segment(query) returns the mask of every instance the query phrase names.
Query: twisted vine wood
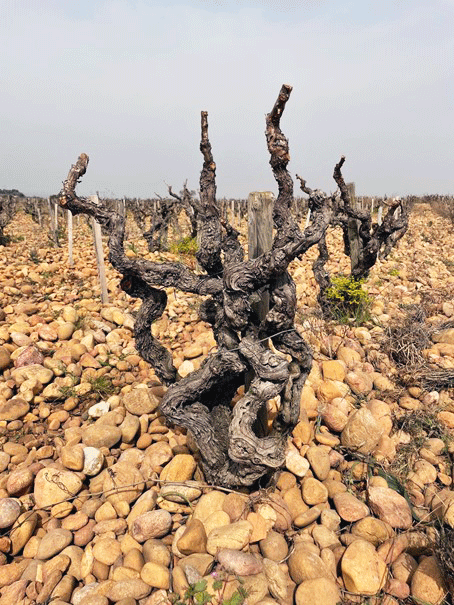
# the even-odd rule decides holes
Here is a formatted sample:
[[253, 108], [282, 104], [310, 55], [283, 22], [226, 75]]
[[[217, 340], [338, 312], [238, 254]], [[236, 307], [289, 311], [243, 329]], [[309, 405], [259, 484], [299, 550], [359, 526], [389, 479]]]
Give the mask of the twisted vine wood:
[[[255, 259], [246, 260], [236, 231], [220, 214], [216, 198], [216, 168], [208, 135], [208, 117], [206, 111], [201, 114], [201, 151], [204, 159], [200, 180], [200, 197], [197, 208], [200, 243], [197, 259], [203, 271], [198, 273], [177, 262], [158, 262], [126, 257], [124, 250], [125, 218], [114, 211], [77, 195], [75, 186], [87, 170], [88, 156], [83, 153], [71, 168], [59, 196], [60, 205], [75, 214], [83, 213], [94, 217], [109, 233], [109, 261], [122, 275], [121, 288], [131, 296], [143, 300], [135, 324], [136, 346], [141, 356], [152, 365], [159, 379], [169, 387], [161, 403], [161, 410], [169, 421], [188, 430], [194, 438], [200, 451], [202, 467], [208, 481], [226, 486], [248, 486], [282, 466], [285, 459], [286, 441], [299, 419], [301, 391], [312, 364], [310, 349], [294, 326], [296, 307], [296, 287], [287, 270], [290, 262], [321, 241], [332, 220], [336, 207], [332, 198], [315, 194], [310, 196], [311, 223], [303, 232], [291, 214], [293, 202], [293, 181], [287, 168], [289, 157], [288, 140], [281, 131], [280, 120], [292, 90], [291, 86], [283, 85], [273, 108], [266, 118], [266, 137], [271, 166], [279, 191], [273, 210], [275, 233], [271, 249]], [[217, 351], [209, 355], [201, 367], [184, 378], [179, 376], [169, 351], [151, 335], [151, 324], [162, 315], [167, 303], [166, 287], [206, 296], [199, 309], [200, 318], [211, 325], [218, 346]], [[265, 435], [258, 427], [257, 417], [266, 402], [279, 395], [279, 412]], [[270, 309], [261, 323], [252, 310], [253, 303], [265, 290], [270, 294]], [[247, 391], [232, 408], [231, 402], [238, 389], [252, 373], [253, 378]]]

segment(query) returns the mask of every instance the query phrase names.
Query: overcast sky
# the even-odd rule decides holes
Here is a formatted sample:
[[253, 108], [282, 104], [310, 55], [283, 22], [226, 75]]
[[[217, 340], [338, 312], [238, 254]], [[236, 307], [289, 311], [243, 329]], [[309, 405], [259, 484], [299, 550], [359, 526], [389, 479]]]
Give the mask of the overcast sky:
[[218, 196], [246, 197], [253, 190], [275, 190], [264, 134], [265, 120], [283, 83], [292, 84], [293, 91], [280, 125], [290, 141], [291, 171], [305, 177], [310, 187], [335, 190], [331, 171], [341, 155], [347, 155], [344, 178], [355, 182], [359, 195], [405, 195], [411, 193], [454, 193], [454, 0], [77, 0], [0, 0], [0, 188], [16, 188], [28, 195], [47, 195], [58, 192], [70, 166], [82, 151], [90, 156], [90, 166], [78, 190], [82, 195], [98, 191], [103, 195], [149, 197], [166, 192], [165, 180], [178, 190], [186, 178], [190, 188], [197, 189], [202, 160], [199, 149], [201, 109], [209, 111], [209, 131], [217, 168]]

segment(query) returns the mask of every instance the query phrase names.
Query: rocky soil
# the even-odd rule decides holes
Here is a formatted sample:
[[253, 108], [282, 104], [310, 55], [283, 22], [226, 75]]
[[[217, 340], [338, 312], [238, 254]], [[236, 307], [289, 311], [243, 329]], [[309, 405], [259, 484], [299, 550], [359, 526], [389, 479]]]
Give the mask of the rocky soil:
[[[299, 328], [314, 350], [314, 364], [302, 395], [300, 420], [289, 443], [286, 466], [270, 485], [249, 493], [205, 485], [191, 438], [177, 428], [167, 426], [158, 408], [165, 389], [134, 348], [134, 314], [139, 305], [120, 290], [118, 275], [107, 266], [110, 304], [101, 305], [91, 233], [83, 219], [75, 228], [74, 268], [68, 267], [67, 249], [51, 247], [45, 232], [24, 215], [17, 215], [6, 231], [14, 240], [0, 250], [0, 597], [0, 605], [21, 604], [125, 605], [169, 603], [172, 593], [183, 597], [189, 585], [205, 578], [209, 593], [228, 599], [241, 586], [247, 591], [247, 604], [334, 605], [339, 602], [396, 605], [403, 602], [437, 605], [449, 601], [450, 576], [441, 564], [454, 558], [449, 546], [454, 520], [453, 456], [454, 452], [454, 391], [443, 384], [418, 382], [418, 368], [397, 368], [387, 353], [388, 327], [403, 324], [407, 311], [424, 308], [429, 339], [421, 354], [434, 377], [454, 371], [454, 256], [449, 222], [416, 205], [409, 231], [391, 257], [375, 266], [366, 287], [372, 299], [371, 319], [362, 326], [339, 325], [321, 320], [317, 311], [315, 283], [310, 266], [316, 251], [292, 265], [299, 299]], [[152, 331], [171, 349], [182, 376], [196, 369], [215, 345], [209, 326], [197, 319], [197, 298], [169, 290], [169, 306]], [[332, 273], [348, 270], [348, 259], [342, 255], [339, 233], [330, 234]], [[175, 255], [148, 252], [139, 234], [129, 240], [128, 254], [157, 259]], [[269, 401], [270, 418], [279, 402]]]

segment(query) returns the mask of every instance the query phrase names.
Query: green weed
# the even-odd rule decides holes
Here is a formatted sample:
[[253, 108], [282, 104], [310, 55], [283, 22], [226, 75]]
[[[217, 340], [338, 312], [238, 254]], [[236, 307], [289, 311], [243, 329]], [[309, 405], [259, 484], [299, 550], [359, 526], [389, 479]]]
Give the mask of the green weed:
[[174, 605], [206, 605], [210, 603], [213, 605], [242, 605], [247, 597], [247, 592], [241, 584], [236, 590], [230, 598], [224, 598], [225, 590], [227, 585], [227, 581], [225, 574], [219, 573], [213, 583], [212, 588], [216, 594], [211, 594], [207, 589], [207, 582], [203, 579], [189, 586], [182, 598], [178, 598], [172, 599]]
[[101, 396], [105, 396], [110, 395], [114, 392], [115, 388], [109, 378], [105, 376], [98, 376], [100, 377], [88, 378], [88, 381], [91, 385], [92, 391]]
[[172, 243], [170, 247], [170, 252], [174, 254], [178, 254], [195, 255], [198, 249], [197, 242], [196, 238], [191, 238], [190, 236], [186, 236], [177, 242]]
[[340, 276], [331, 278], [331, 284], [324, 293], [329, 304], [329, 312], [333, 319], [341, 323], [352, 323], [359, 325], [370, 320], [370, 314], [371, 300], [367, 292], [363, 289], [364, 279], [357, 280], [350, 276]]

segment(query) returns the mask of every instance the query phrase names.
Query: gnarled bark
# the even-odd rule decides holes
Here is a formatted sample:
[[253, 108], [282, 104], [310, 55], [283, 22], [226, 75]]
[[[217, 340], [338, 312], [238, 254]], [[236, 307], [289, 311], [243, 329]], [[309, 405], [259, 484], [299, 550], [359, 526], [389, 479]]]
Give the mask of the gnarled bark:
[[15, 213], [16, 209], [16, 202], [15, 198], [11, 195], [0, 196], [0, 245], [4, 245], [8, 242], [8, 238], [4, 235], [3, 231], [6, 226], [12, 219]]
[[[344, 251], [347, 256], [351, 256], [349, 229], [351, 220], [358, 221], [358, 256], [351, 272], [351, 277], [357, 281], [367, 278], [371, 269], [379, 257], [385, 258], [405, 233], [408, 228], [410, 205], [400, 198], [396, 198], [387, 204], [388, 210], [381, 224], [373, 223], [370, 212], [352, 207], [349, 191], [342, 175], [342, 167], [346, 158], [342, 156], [334, 169], [333, 177], [339, 190], [330, 196], [318, 190], [313, 190], [308, 187], [305, 180], [297, 175], [301, 190], [309, 196], [309, 208], [320, 204], [324, 205], [330, 215], [329, 224], [333, 227], [340, 226], [343, 233]], [[331, 278], [325, 266], [329, 259], [329, 253], [324, 232], [318, 243], [319, 254], [313, 265], [313, 272], [319, 288], [318, 301], [325, 315], [330, 316], [332, 312], [332, 302], [326, 294], [332, 283]]]
[[[126, 257], [123, 246], [125, 219], [113, 210], [94, 204], [74, 193], [76, 184], [86, 171], [89, 157], [83, 154], [71, 169], [60, 194], [60, 204], [75, 214], [84, 213], [95, 217], [109, 232], [110, 263], [123, 275], [121, 286], [128, 294], [143, 300], [135, 326], [136, 345], [142, 357], [149, 362], [168, 389], [161, 403], [161, 409], [168, 420], [187, 429], [194, 437], [200, 452], [202, 466], [207, 480], [229, 486], [250, 485], [263, 476], [273, 472], [283, 464], [287, 438], [298, 421], [302, 387], [311, 367], [310, 349], [295, 328], [296, 287], [287, 270], [291, 261], [322, 240], [332, 217], [332, 209], [325, 197], [316, 194], [311, 201], [312, 223], [303, 233], [291, 214], [293, 199], [293, 181], [287, 169], [289, 158], [288, 142], [280, 127], [280, 120], [292, 89], [284, 84], [272, 110], [266, 117], [266, 135], [272, 169], [279, 188], [273, 215], [276, 232], [271, 249], [257, 258], [244, 261], [243, 250], [238, 241], [238, 233], [220, 214], [216, 199], [215, 164], [209, 139], [207, 113], [202, 111], [200, 148], [203, 156], [203, 167], [200, 178], [199, 231], [200, 244], [197, 259], [204, 272], [201, 276], [180, 263], [159, 263]], [[151, 336], [151, 322], [162, 314], [167, 298], [162, 288], [168, 286], [209, 297], [200, 305], [199, 316], [211, 324], [218, 347], [196, 371], [181, 379], [174, 367], [171, 354]], [[256, 427], [258, 413], [269, 400], [279, 397], [279, 412], [264, 434]], [[253, 302], [264, 290], [270, 293], [270, 308], [262, 322], [252, 311]], [[244, 385], [246, 373], [254, 376], [249, 388], [232, 409], [231, 402], [239, 386]], [[273, 342], [275, 353], [270, 348], [268, 342]]]

